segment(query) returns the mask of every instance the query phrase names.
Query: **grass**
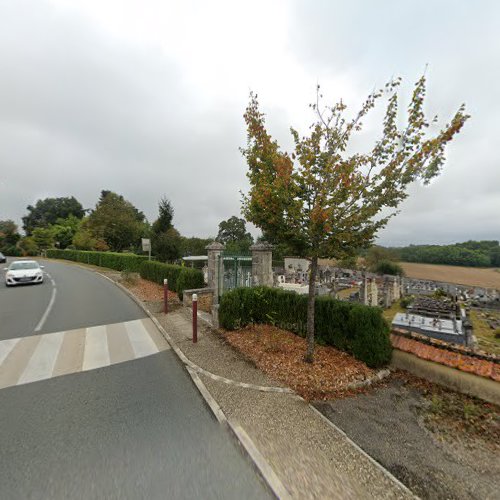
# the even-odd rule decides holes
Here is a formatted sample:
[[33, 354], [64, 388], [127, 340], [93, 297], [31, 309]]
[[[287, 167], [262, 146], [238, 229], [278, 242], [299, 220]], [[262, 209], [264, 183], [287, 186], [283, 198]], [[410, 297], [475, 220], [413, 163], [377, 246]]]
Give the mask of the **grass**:
[[338, 291], [337, 294], [338, 298], [341, 299], [348, 299], [352, 293], [358, 292], [359, 291], [359, 287], [351, 287], [349, 288], [343, 289]]
[[384, 310], [383, 313], [383, 317], [387, 320], [390, 325], [396, 313], [404, 313], [405, 309], [401, 306], [400, 301], [395, 301], [390, 308]]
[[[500, 339], [495, 338], [494, 331], [489, 326], [485, 318], [480, 311], [474, 310], [470, 310], [470, 317], [473, 327], [473, 332], [477, 339], [480, 348], [487, 352], [500, 355]], [[491, 311], [487, 313], [493, 316], [500, 317], [500, 313]]]

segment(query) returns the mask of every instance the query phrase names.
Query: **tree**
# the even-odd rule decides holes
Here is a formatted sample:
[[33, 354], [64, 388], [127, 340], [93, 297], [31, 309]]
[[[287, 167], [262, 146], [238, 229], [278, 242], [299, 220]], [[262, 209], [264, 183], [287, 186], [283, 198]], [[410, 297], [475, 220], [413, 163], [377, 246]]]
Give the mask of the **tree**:
[[169, 261], [173, 261], [177, 259], [181, 256], [181, 249], [182, 239], [178, 231], [173, 227], [172, 223], [174, 214], [174, 210], [170, 201], [164, 196], [159, 202], [158, 206], [159, 210], [159, 215], [157, 220], [152, 224], [151, 231], [151, 239], [152, 251], [158, 259], [165, 262]]
[[121, 196], [111, 191], [103, 190], [96, 207], [89, 216], [86, 222], [86, 228], [95, 240], [103, 240], [112, 251], [121, 251], [137, 245], [145, 228], [145, 215]]
[[81, 224], [81, 220], [71, 214], [68, 218], [64, 219], [61, 218], [57, 219], [56, 224], [50, 226], [53, 234], [54, 238], [56, 244], [59, 248], [64, 249], [71, 245], [74, 237], [80, 228]]
[[11, 220], [0, 220], [0, 249], [5, 251], [10, 248], [15, 246], [21, 237], [18, 232], [18, 228], [16, 224]]
[[215, 240], [226, 245], [226, 250], [235, 253], [245, 253], [249, 251], [250, 247], [253, 243], [253, 238], [251, 234], [246, 231], [245, 220], [232, 215], [229, 219], [222, 221], [219, 225], [219, 232]]
[[[313, 363], [315, 290], [318, 257], [331, 257], [340, 259], [353, 254], [357, 248], [366, 248], [372, 243], [377, 231], [385, 226], [401, 201], [407, 197], [406, 187], [412, 182], [421, 179], [425, 185], [440, 172], [445, 160], [445, 147], [460, 130], [468, 118], [462, 104], [449, 124], [431, 138], [425, 132], [430, 124], [424, 115], [423, 106], [426, 89], [425, 75], [416, 82], [408, 110], [407, 125], [402, 129], [398, 128], [398, 89], [400, 79], [389, 82], [384, 88], [369, 95], [358, 113], [352, 118], [345, 116], [346, 105], [341, 101], [331, 106], [324, 106], [318, 86], [316, 103], [311, 105], [315, 118], [308, 136], [301, 137], [295, 129], [291, 129], [296, 149], [292, 155], [282, 151], [266, 130], [264, 114], [260, 111], [257, 96], [252, 93], [244, 116], [247, 127], [247, 146], [242, 152], [247, 161], [250, 190], [243, 198], [243, 214], [275, 242], [289, 241], [299, 254], [310, 258], [311, 266], [309, 283], [306, 361]], [[362, 129], [362, 120], [384, 95], [388, 98], [381, 136], [368, 153], [352, 153], [350, 141], [354, 133]]]
[[403, 268], [398, 264], [389, 260], [381, 260], [374, 266], [373, 271], [379, 274], [396, 275], [403, 276], [404, 272]]
[[44, 250], [49, 248], [54, 245], [54, 238], [52, 230], [49, 228], [42, 228], [40, 227], [33, 230], [33, 240], [39, 249]]
[[17, 245], [23, 256], [34, 256], [38, 254], [39, 250], [38, 246], [35, 241], [33, 237], [28, 237], [28, 236], [23, 238], [19, 241]]
[[184, 256], [196, 255], [197, 256], [202, 255], [206, 255], [206, 246], [213, 242], [214, 238], [181, 237], [181, 255]]
[[167, 231], [155, 235], [152, 248], [156, 257], [161, 261], [166, 262], [176, 261], [181, 255], [181, 250], [182, 238], [179, 233], [174, 227], [170, 227]]
[[72, 215], [80, 220], [85, 216], [85, 211], [80, 203], [73, 197], [47, 198], [36, 202], [35, 206], [29, 205], [27, 209], [29, 213], [22, 218], [23, 222], [23, 228], [29, 237], [35, 228], [40, 227], [45, 228], [52, 224], [56, 224], [57, 219], [65, 219]]
[[395, 260], [394, 252], [386, 248], [376, 245], [372, 245], [368, 250], [365, 257], [365, 261], [368, 267], [372, 271], [377, 272], [376, 269], [381, 261], [390, 261]]
[[152, 232], [156, 234], [160, 233], [165, 232], [172, 227], [172, 222], [174, 214], [174, 210], [170, 202], [167, 198], [163, 197], [159, 203], [159, 216], [157, 220], [153, 223], [152, 228]]

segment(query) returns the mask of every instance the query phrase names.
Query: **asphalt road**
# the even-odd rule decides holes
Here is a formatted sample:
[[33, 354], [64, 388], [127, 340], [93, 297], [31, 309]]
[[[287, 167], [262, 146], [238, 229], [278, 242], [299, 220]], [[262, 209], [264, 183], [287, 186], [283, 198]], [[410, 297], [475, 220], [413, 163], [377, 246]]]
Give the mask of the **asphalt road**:
[[[0, 340], [28, 336], [37, 333], [46, 333], [120, 322], [145, 317], [145, 313], [127, 296], [118, 290], [114, 284], [103, 278], [98, 277], [94, 272], [76, 266], [41, 260], [40, 264], [45, 266], [44, 270], [46, 274], [43, 284], [8, 287], [4, 286], [4, 265], [0, 264], [2, 271], [0, 275]], [[54, 295], [53, 304], [41, 325], [41, 323]], [[40, 329], [35, 331], [40, 324]]]
[[[0, 389], [0, 499], [30, 499], [113, 498], [127, 499], [186, 498], [271, 498], [270, 494], [226, 429], [214, 419], [189, 377], [170, 349], [156, 354], [96, 369]], [[46, 264], [46, 270], [54, 280], [56, 294], [43, 326], [35, 332], [52, 299], [54, 287], [49, 278], [43, 285], [7, 288], [0, 282], [0, 340], [138, 319], [145, 316], [141, 309], [113, 284], [91, 272], [69, 265], [51, 262]]]

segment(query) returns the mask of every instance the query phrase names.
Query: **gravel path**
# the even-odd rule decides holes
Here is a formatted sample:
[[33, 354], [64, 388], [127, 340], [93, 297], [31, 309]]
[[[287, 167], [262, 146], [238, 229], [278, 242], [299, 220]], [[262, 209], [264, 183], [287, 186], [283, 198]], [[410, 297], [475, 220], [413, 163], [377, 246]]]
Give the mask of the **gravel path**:
[[[279, 477], [293, 498], [331, 498], [354, 499], [364, 498], [395, 499], [412, 498], [409, 494], [361, 453], [340, 433], [336, 431], [315, 412], [305, 401], [294, 394], [268, 393], [219, 382], [200, 373], [200, 378], [230, 420], [241, 425]], [[158, 312], [155, 315], [177, 345], [192, 362], [213, 373], [242, 382], [265, 386], [280, 386], [278, 382], [269, 378], [227, 344], [216, 332], [201, 324], [197, 345], [191, 343], [191, 326], [189, 312], [183, 308], [166, 316]]]
[[478, 444], [472, 448], [468, 447], [456, 440], [452, 443], [437, 441], [434, 435], [424, 427], [418, 415], [418, 409], [427, 403], [417, 390], [406, 386], [399, 380], [392, 380], [387, 387], [380, 388], [371, 393], [325, 403], [316, 403], [316, 407], [368, 453], [423, 499], [488, 499], [499, 498], [500, 484], [500, 455]]

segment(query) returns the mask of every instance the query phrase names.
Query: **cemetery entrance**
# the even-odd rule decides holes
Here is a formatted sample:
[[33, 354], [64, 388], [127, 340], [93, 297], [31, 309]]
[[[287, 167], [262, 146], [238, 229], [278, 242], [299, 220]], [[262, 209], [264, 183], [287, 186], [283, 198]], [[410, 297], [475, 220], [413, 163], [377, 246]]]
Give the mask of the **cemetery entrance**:
[[238, 255], [222, 252], [218, 258], [218, 264], [219, 270], [218, 274], [219, 280], [219, 291], [220, 295], [229, 290], [240, 287], [252, 287], [252, 257], [250, 254], [244, 255]]

